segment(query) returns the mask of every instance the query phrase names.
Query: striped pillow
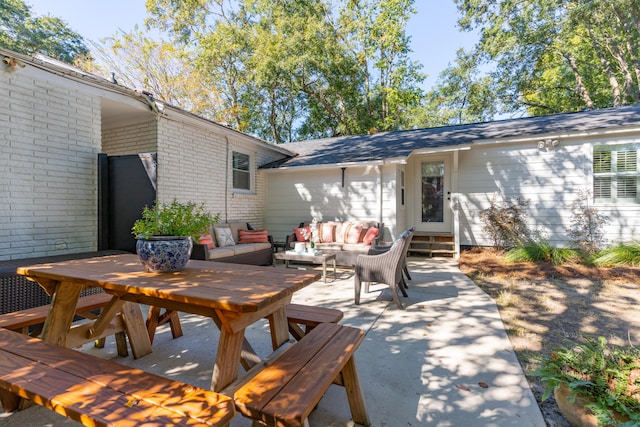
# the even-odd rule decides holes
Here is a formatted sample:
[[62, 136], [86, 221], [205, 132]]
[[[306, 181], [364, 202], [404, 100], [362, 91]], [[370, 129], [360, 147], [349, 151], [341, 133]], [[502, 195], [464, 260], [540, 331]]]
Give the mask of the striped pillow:
[[210, 233], [208, 233], [203, 235], [198, 239], [198, 243], [207, 246], [208, 249], [214, 249], [216, 246], [215, 241]]
[[238, 230], [239, 236], [239, 243], [268, 243], [268, 230], [242, 230]]

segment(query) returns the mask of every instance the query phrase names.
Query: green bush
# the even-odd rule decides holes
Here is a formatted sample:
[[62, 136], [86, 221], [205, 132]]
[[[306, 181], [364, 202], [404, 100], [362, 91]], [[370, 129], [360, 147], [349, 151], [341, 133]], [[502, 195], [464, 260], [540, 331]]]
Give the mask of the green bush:
[[[579, 394], [591, 399], [594, 403], [587, 405], [598, 418], [599, 425], [623, 426], [637, 426], [640, 421], [640, 351], [632, 347], [620, 347], [609, 345], [603, 336], [596, 339], [586, 339], [583, 344], [572, 344], [571, 348], [562, 347], [543, 360], [541, 365], [534, 374], [545, 383], [545, 390], [541, 399], [546, 400], [557, 387], [564, 384], [575, 394]], [[628, 422], [620, 424], [614, 417], [614, 411], [630, 418]]]
[[523, 245], [515, 247], [506, 252], [505, 257], [505, 261], [513, 263], [518, 262], [535, 262], [546, 261], [558, 265], [568, 262], [579, 262], [581, 258], [579, 250], [564, 248], [555, 248], [545, 241], [543, 242], [529, 242]]
[[632, 242], [630, 243], [620, 243], [614, 246], [609, 247], [602, 250], [596, 254], [592, 261], [597, 266], [607, 267], [627, 265], [636, 266], [640, 266], [640, 242]]
[[146, 205], [142, 213], [142, 217], [135, 222], [132, 228], [132, 233], [137, 238], [147, 238], [155, 236], [189, 236], [196, 241], [203, 234], [207, 232], [208, 228], [219, 221], [219, 214], [213, 215], [205, 210], [204, 205], [198, 207], [194, 202], [182, 203], [175, 200], [169, 204], [156, 202], [151, 209]]

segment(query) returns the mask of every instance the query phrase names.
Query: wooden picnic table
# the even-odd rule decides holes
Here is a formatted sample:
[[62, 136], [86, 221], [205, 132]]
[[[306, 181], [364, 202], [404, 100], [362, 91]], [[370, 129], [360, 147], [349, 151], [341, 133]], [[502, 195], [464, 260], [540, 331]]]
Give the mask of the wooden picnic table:
[[[211, 390], [219, 392], [237, 378], [245, 339], [244, 332], [247, 327], [265, 317], [269, 319], [272, 344], [274, 350], [289, 340], [285, 305], [289, 303], [294, 292], [318, 280], [320, 275], [310, 272], [206, 261], [190, 260], [185, 270], [173, 273], [153, 273], [145, 272], [136, 255], [128, 254], [22, 267], [17, 272], [39, 283], [53, 298], [50, 311], [43, 328], [42, 338], [48, 342], [64, 346], [69, 334], [75, 333], [70, 328], [80, 292], [85, 287], [101, 287], [114, 297], [89, 328], [83, 331], [87, 342], [109, 324], [115, 314], [129, 303], [137, 303], [200, 315], [212, 318], [220, 330], [220, 334], [211, 383]], [[129, 336], [130, 341], [150, 342], [143, 323], [141, 331]], [[132, 311], [130, 306], [124, 317]]]

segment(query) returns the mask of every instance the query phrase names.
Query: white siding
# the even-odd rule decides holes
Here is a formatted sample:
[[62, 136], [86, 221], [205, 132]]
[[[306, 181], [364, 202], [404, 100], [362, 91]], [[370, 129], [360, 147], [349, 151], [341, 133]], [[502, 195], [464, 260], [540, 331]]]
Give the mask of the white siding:
[[345, 172], [345, 185], [342, 187], [342, 169], [336, 166], [335, 168], [310, 169], [294, 171], [284, 170], [268, 172], [268, 200], [266, 208], [266, 225], [276, 240], [283, 241], [285, 236], [292, 233], [292, 228], [298, 226], [300, 222], [309, 221], [314, 217], [320, 220], [383, 220], [388, 233], [390, 224], [395, 224], [396, 216], [396, 166], [346, 167]]
[[97, 97], [83, 90], [82, 86], [55, 75], [29, 67], [9, 69], [3, 66], [0, 70], [0, 91], [3, 101], [0, 105], [0, 211], [0, 260], [96, 250], [97, 194], [96, 158], [100, 148], [100, 103]]
[[[462, 245], [492, 245], [483, 233], [480, 212], [489, 206], [494, 193], [499, 201], [509, 201], [516, 197], [528, 200], [527, 219], [531, 230], [537, 230], [555, 246], [566, 246], [569, 240], [565, 229], [570, 228], [571, 215], [570, 206], [577, 197], [579, 190], [592, 190], [592, 145], [601, 142], [575, 139], [562, 139], [559, 147], [547, 150], [539, 150], [534, 142], [517, 145], [478, 145], [467, 151], [460, 152], [459, 198], [460, 202], [460, 229]], [[639, 207], [618, 205], [608, 206], [596, 206], [602, 214], [610, 215], [612, 221], [607, 230], [610, 240], [620, 240], [626, 230], [637, 230], [640, 223], [638, 219]]]

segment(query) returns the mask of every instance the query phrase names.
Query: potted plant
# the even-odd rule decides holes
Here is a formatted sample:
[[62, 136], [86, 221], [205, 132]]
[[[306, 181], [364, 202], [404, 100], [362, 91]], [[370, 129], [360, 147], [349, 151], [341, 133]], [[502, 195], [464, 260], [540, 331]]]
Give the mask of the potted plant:
[[182, 203], [175, 200], [170, 203], [162, 203], [158, 201], [150, 208], [146, 206], [142, 213], [142, 217], [136, 221], [132, 227], [132, 234], [137, 238], [136, 249], [142, 263], [147, 271], [162, 272], [172, 272], [184, 269], [190, 257], [193, 246], [193, 242], [208, 231], [210, 227], [219, 221], [219, 214], [213, 215], [206, 211], [203, 205], [197, 206], [194, 202]]
[[608, 345], [604, 336], [596, 339], [586, 339], [584, 343], [574, 345], [570, 348], [564, 347], [545, 358], [535, 374], [547, 385], [541, 399], [546, 400], [552, 392], [564, 416], [575, 426], [636, 426], [640, 424], [640, 351], [632, 347], [619, 347]]

